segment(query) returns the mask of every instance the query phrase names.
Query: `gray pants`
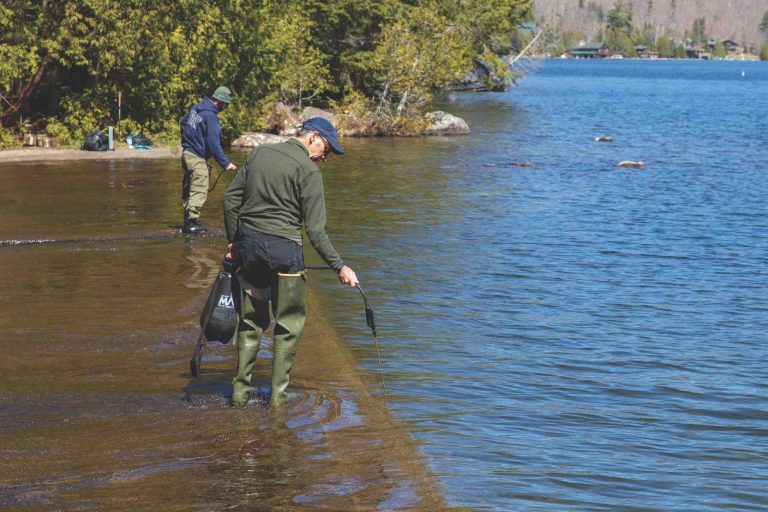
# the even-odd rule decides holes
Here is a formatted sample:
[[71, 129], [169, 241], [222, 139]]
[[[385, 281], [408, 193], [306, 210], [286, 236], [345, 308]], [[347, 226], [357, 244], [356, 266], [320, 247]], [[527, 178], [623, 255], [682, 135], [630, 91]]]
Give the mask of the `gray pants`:
[[207, 198], [209, 185], [210, 168], [205, 159], [202, 158], [189, 151], [183, 150], [181, 157], [182, 168], [184, 172], [182, 191], [182, 200], [186, 219], [193, 220], [200, 217], [201, 210]]

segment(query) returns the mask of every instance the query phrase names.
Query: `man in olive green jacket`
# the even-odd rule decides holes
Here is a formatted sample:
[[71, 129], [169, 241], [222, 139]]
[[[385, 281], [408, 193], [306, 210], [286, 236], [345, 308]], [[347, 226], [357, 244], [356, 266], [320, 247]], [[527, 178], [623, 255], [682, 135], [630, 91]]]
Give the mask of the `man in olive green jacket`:
[[224, 196], [224, 220], [228, 242], [226, 259], [239, 262], [238, 278], [244, 292], [241, 296], [238, 343], [238, 369], [233, 384], [233, 405], [244, 405], [251, 394], [251, 379], [260, 344], [261, 336], [270, 324], [269, 305], [270, 298], [275, 319], [272, 379], [271, 406], [279, 406], [289, 398], [286, 389], [306, 317], [306, 291], [301, 229], [303, 225], [310, 243], [330, 268], [337, 272], [340, 282], [353, 287], [357, 286], [358, 280], [354, 271], [346, 265], [331, 243], [325, 230], [326, 212], [322, 176], [316, 162], [326, 160], [330, 152], [344, 154], [333, 125], [323, 117], [306, 120], [296, 137], [285, 142], [260, 146], [252, 151], [243, 169], [238, 172]]

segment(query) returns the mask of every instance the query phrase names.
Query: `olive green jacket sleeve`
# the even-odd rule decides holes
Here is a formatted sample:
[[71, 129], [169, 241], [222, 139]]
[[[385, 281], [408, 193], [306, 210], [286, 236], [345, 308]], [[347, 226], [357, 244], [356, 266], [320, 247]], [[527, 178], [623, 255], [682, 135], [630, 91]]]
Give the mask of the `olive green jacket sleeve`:
[[226, 235], [229, 242], [233, 242], [238, 239], [239, 229], [239, 217], [245, 183], [245, 177], [247, 168], [247, 164], [238, 170], [224, 196], [224, 222]]
[[326, 263], [335, 271], [339, 271], [344, 266], [344, 262], [333, 246], [325, 230], [326, 220], [326, 210], [324, 189], [321, 172], [315, 172], [307, 175], [300, 187], [300, 202], [307, 236], [312, 246]]

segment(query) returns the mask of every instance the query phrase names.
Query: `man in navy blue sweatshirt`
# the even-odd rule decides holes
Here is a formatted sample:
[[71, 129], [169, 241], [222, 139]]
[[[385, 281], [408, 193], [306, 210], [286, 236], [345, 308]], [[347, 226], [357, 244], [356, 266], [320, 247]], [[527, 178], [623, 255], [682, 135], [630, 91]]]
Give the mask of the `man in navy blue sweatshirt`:
[[210, 167], [206, 161], [212, 157], [223, 169], [235, 171], [237, 167], [226, 158], [221, 145], [221, 126], [217, 114], [226, 109], [232, 100], [231, 92], [227, 87], [221, 86], [216, 89], [210, 98], [206, 97], [200, 102], [192, 106], [188, 114], [183, 117], [180, 124], [183, 151], [181, 157], [181, 161], [184, 174], [182, 192], [182, 197], [184, 212], [184, 222], [182, 230], [185, 234], [195, 235], [206, 230], [206, 225], [198, 221], [203, 206], [207, 198], [209, 185]]

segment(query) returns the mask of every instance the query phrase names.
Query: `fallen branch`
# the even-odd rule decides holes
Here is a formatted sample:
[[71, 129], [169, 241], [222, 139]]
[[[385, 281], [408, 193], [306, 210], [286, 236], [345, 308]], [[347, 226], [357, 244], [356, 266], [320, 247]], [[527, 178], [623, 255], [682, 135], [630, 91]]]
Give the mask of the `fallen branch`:
[[47, 70], [54, 61], [50, 55], [46, 55], [43, 59], [39, 67], [35, 73], [28, 81], [19, 95], [13, 103], [9, 103], [9, 107], [0, 116], [0, 126], [8, 128], [14, 125], [19, 121], [22, 110], [30, 98], [40, 85]]

